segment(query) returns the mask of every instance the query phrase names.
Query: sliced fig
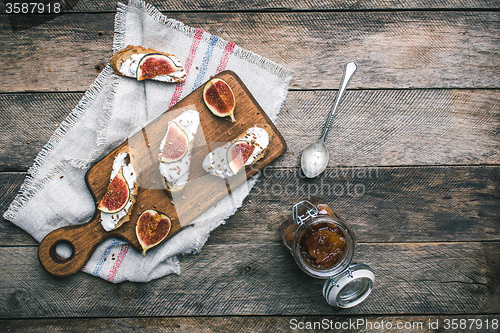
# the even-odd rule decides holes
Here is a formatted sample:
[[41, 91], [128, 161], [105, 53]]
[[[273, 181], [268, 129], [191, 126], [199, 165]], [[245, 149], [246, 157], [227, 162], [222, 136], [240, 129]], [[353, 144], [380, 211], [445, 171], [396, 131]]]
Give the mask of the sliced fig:
[[97, 208], [102, 212], [112, 214], [118, 212], [123, 209], [128, 201], [130, 196], [130, 192], [128, 184], [122, 172], [122, 167], [112, 180], [108, 186], [107, 190], [104, 196], [101, 200]]
[[136, 76], [137, 80], [142, 80], [149, 79], [153, 78], [157, 76], [167, 75], [177, 71], [177, 67], [172, 59], [166, 55], [159, 53], [150, 53], [141, 58], [137, 69]]
[[171, 227], [171, 221], [168, 216], [157, 211], [152, 209], [148, 209], [142, 213], [137, 222], [136, 227], [136, 235], [141, 246], [143, 250], [143, 255], [145, 255], [146, 251], [162, 242], [166, 238], [170, 231]]
[[160, 158], [161, 162], [168, 163], [176, 162], [177, 161], [184, 157], [188, 150], [189, 144], [189, 140], [187, 135], [183, 129], [174, 122], [170, 122], [168, 127], [167, 132], [162, 144], [163, 144]]
[[219, 117], [224, 117], [229, 116], [234, 123], [235, 121], [234, 115], [235, 103], [235, 99], [233, 91], [225, 81], [221, 79], [213, 79], [205, 85], [203, 95], [204, 101], [206, 105], [213, 114]]
[[233, 173], [236, 174], [242, 169], [252, 154], [255, 149], [255, 146], [251, 144], [246, 141], [236, 141], [228, 148], [227, 153], [227, 160], [230, 168]]

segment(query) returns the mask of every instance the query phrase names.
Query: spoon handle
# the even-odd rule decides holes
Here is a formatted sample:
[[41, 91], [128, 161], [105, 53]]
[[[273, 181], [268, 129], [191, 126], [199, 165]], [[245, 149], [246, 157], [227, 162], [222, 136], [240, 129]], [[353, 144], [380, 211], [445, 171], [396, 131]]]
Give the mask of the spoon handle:
[[356, 63], [353, 61], [346, 63], [345, 67], [342, 81], [337, 95], [335, 101], [334, 105], [330, 113], [327, 121], [324, 128], [320, 141], [324, 142], [325, 140], [333, 120], [337, 108], [340, 103], [343, 94], [351, 78], [355, 72], [357, 68]]

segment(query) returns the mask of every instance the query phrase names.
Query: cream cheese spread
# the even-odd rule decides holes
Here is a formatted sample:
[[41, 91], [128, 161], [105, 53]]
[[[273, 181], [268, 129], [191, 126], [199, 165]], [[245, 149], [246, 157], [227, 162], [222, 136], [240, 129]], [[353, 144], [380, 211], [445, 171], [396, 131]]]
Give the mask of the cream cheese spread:
[[[206, 156], [203, 162], [203, 167], [205, 171], [213, 175], [223, 178], [227, 178], [234, 175], [229, 166], [229, 162], [227, 156], [227, 152], [232, 143], [227, 143], [215, 149]], [[254, 151], [245, 164], [244, 166], [251, 165], [260, 154], [266, 149], [269, 144], [269, 135], [266, 130], [257, 126], [255, 126], [248, 129], [244, 136], [237, 141], [246, 141], [254, 145], [255, 147]]]
[[[186, 75], [183, 65], [177, 57], [173, 55], [167, 57], [172, 60], [178, 70], [172, 73], [164, 75], [151, 78], [153, 80], [165, 82], [177, 82], [181, 81], [185, 79]], [[123, 62], [119, 70], [123, 75], [130, 77], [136, 77], [137, 70], [140, 60], [147, 54], [133, 54], [130, 58]]]
[[[170, 163], [160, 162], [159, 169], [162, 176], [170, 183], [177, 186], [182, 186], [186, 184], [188, 180], [190, 161], [191, 146], [198, 129], [200, 123], [199, 112], [192, 110], [188, 110], [169, 122], [169, 124], [174, 122], [186, 133], [188, 140], [188, 150], [184, 156], [180, 160]], [[160, 160], [161, 162], [161, 153], [166, 143], [167, 134], [165, 135], [160, 146]]]
[[106, 231], [110, 231], [114, 229], [119, 223], [122, 218], [126, 216], [129, 211], [132, 207], [134, 201], [133, 200], [136, 194], [135, 191], [135, 184], [137, 180], [137, 176], [131, 164], [126, 164], [125, 160], [129, 153], [121, 152], [123, 153], [118, 154], [114, 161], [112, 170], [110, 178], [112, 181], [122, 167], [122, 173], [124, 177], [127, 182], [130, 193], [128, 201], [123, 209], [113, 214], [101, 212], [101, 223], [103, 227]]

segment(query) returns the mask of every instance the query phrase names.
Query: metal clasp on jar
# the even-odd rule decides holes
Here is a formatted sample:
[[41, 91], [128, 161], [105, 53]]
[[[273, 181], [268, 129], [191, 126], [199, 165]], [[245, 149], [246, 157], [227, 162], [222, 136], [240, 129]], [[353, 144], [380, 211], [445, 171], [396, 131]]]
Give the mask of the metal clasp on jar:
[[[314, 217], [318, 215], [318, 208], [310, 202], [308, 200], [304, 200], [294, 205], [292, 209], [292, 216], [294, 221], [297, 225], [301, 225], [308, 219]], [[299, 214], [299, 209], [301, 208], [305, 208], [306, 210], [303, 214]]]

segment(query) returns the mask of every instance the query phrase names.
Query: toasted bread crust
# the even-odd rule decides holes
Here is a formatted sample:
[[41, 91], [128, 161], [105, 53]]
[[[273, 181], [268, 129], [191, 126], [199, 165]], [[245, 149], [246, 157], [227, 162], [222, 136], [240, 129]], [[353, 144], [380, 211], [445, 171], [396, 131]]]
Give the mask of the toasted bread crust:
[[121, 67], [124, 62], [129, 59], [135, 54], [141, 54], [156, 53], [163, 54], [167, 56], [172, 56], [174, 55], [148, 48], [145, 48], [140, 46], [129, 45], [123, 49], [118, 51], [112, 56], [110, 60], [110, 64], [116, 74], [123, 76], [126, 76], [120, 72]]

